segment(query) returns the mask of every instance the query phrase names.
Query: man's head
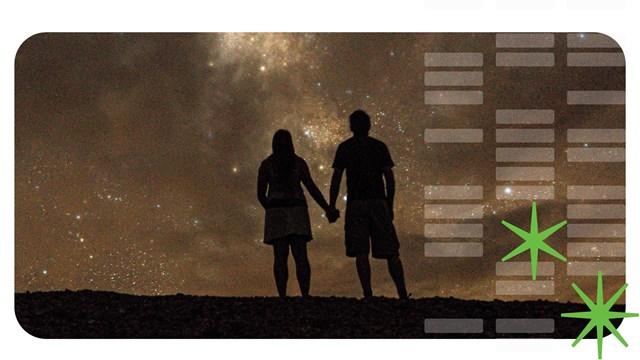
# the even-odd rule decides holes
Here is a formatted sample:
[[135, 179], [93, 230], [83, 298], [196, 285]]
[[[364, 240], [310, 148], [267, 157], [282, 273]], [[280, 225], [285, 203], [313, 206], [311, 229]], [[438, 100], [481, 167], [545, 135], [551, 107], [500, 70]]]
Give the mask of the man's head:
[[370, 117], [365, 111], [361, 110], [356, 110], [349, 116], [350, 128], [354, 135], [359, 136], [367, 136], [371, 126]]

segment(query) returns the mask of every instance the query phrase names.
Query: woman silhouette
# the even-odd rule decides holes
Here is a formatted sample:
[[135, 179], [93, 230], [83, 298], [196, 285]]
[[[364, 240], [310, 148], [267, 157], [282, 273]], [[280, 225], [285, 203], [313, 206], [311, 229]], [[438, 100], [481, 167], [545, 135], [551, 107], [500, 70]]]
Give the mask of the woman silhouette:
[[312, 239], [307, 203], [301, 185], [304, 184], [311, 196], [325, 211], [327, 218], [332, 222], [336, 220], [339, 215], [336, 210], [332, 210], [312, 179], [306, 162], [295, 154], [291, 134], [286, 130], [281, 129], [274, 134], [272, 144], [272, 154], [263, 161], [259, 169], [257, 189], [258, 198], [265, 210], [264, 243], [272, 245], [274, 250], [274, 273], [277, 289], [280, 297], [286, 297], [286, 292], [288, 276], [288, 255], [290, 246], [296, 265], [296, 274], [302, 296], [309, 297], [310, 277], [310, 266], [307, 255], [307, 242]]

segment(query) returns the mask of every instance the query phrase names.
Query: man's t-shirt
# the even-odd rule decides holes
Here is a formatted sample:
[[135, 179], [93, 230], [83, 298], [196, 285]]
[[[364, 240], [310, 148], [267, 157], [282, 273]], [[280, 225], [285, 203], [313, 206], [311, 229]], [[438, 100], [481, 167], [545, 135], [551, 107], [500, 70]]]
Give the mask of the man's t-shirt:
[[393, 167], [394, 165], [387, 147], [383, 142], [368, 136], [360, 137], [355, 136], [339, 144], [332, 167], [339, 169], [346, 169], [348, 200], [386, 198], [383, 177], [383, 169]]

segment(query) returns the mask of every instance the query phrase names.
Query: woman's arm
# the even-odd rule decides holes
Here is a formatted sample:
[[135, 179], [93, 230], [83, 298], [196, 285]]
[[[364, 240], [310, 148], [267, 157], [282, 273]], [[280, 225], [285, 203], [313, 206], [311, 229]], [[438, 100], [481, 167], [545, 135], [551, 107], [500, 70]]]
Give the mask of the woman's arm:
[[261, 164], [258, 175], [257, 188], [257, 196], [260, 203], [266, 209], [267, 199], [266, 193], [268, 186], [268, 181], [266, 171], [263, 164]]
[[309, 169], [306, 163], [303, 160], [303, 166], [301, 180], [312, 197], [325, 212], [330, 209], [329, 205], [311, 177]]

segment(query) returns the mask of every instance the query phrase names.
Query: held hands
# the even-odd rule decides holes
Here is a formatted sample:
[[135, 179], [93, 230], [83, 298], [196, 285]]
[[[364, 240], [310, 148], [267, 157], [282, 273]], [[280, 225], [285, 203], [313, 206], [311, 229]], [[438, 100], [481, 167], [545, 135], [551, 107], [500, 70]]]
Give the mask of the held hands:
[[340, 211], [338, 210], [334, 207], [330, 208], [327, 208], [326, 211], [326, 218], [328, 219], [329, 223], [333, 223], [337, 221], [337, 220], [340, 216]]

